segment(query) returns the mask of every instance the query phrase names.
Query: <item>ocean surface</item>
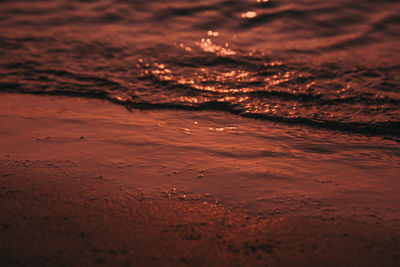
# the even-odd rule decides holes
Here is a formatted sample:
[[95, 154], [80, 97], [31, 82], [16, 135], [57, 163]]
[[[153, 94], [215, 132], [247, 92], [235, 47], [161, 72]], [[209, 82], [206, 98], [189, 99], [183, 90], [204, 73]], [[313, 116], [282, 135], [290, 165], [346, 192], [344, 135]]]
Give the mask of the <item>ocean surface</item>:
[[125, 1], [119, 0], [83, 1], [26, 1], [1, 1], [0, 8], [0, 90], [4, 91], [79, 95], [106, 98], [133, 108], [163, 108], [219, 110], [261, 119], [335, 130], [393, 137], [398, 140], [400, 133], [400, 4], [396, 1], [367, 1], [363, 0], [339, 1], [288, 1], [284, 0], [222, 1], [171, 1]]
[[[328, 1], [306, 0], [291, 1], [285, 0], [200, 0], [196, 1], [164, 0], [153, 1], [141, 0], [55, 0], [49, 1], [2, 0], [0, 4], [0, 91], [7, 92], [76, 96], [105, 99], [124, 106], [130, 110], [178, 110], [177, 115], [193, 112], [210, 123], [203, 132], [228, 132], [237, 145], [228, 152], [229, 144], [207, 143], [197, 139], [196, 147], [229, 159], [233, 169], [236, 161], [244, 159], [258, 161], [268, 170], [269, 162], [275, 162], [275, 173], [285, 173], [285, 184], [292, 179], [310, 179], [319, 183], [328, 183], [345, 177], [346, 181], [353, 179], [362, 184], [363, 177], [376, 187], [372, 191], [394, 196], [399, 183], [400, 171], [400, 2], [387, 0], [344, 0]], [[258, 175], [242, 175], [252, 177], [254, 189], [271, 181]], [[228, 121], [235, 115], [240, 121]], [[249, 189], [247, 196], [255, 193]], [[182, 148], [177, 144], [176, 151]]]

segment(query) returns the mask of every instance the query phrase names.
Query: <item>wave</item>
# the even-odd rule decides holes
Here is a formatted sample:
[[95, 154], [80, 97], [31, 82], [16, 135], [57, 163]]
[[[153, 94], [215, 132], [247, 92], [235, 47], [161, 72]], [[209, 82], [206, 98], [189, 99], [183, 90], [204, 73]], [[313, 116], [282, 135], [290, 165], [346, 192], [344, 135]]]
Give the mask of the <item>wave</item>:
[[310, 0], [296, 1], [260, 1], [202, 0], [197, 2], [104, 0], [100, 1], [20, 1], [7, 1], [0, 8], [0, 91], [23, 93], [64, 95], [100, 98], [124, 105], [128, 108], [155, 109], [219, 110], [247, 117], [289, 124], [365, 134], [399, 137], [400, 99], [400, 67], [398, 63], [400, 22], [397, 16], [400, 6], [396, 1], [364, 1], [358, 0], [325, 2]]

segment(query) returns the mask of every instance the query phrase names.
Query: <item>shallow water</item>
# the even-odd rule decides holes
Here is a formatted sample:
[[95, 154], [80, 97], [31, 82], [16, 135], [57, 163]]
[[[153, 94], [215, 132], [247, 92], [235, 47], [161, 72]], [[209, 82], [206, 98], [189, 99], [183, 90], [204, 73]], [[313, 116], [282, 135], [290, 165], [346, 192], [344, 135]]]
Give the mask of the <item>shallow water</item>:
[[219, 202], [230, 207], [271, 216], [285, 216], [297, 215], [327, 218], [358, 219], [363, 222], [368, 221], [398, 228], [400, 219], [398, 171], [400, 164], [400, 147], [395, 141], [360, 135], [339, 135], [333, 131], [284, 125], [271, 122], [256, 123], [250, 119], [224, 112], [199, 111], [159, 110], [144, 111], [134, 110], [130, 113], [123, 108], [103, 101], [74, 98], [2, 94], [0, 100], [0, 116], [2, 120], [0, 126], [1, 161], [11, 162], [20, 168], [52, 169], [75, 176], [83, 180], [120, 184], [131, 191], [143, 193], [147, 197], [173, 197], [185, 200], [200, 199], [209, 203]]
[[[204, 163], [197, 159], [194, 163], [205, 168], [210, 165], [207, 179], [193, 181], [177, 180], [181, 187], [212, 193], [224, 200], [243, 201], [246, 205], [262, 209], [262, 202], [270, 202], [274, 194], [289, 207], [291, 199], [306, 192], [341, 192], [333, 194], [336, 199], [346, 199], [344, 207], [358, 196], [362, 199], [374, 198], [377, 211], [381, 205], [395, 208], [389, 202], [395, 199], [400, 167], [400, 3], [396, 1], [286, 1], [232, 1], [228, 0], [174, 1], [81, 0], [82, 1], [1, 1], [0, 11], [0, 90], [10, 92], [70, 95], [106, 99], [133, 109], [177, 109], [182, 110], [166, 117], [166, 125], [174, 125], [173, 116], [177, 116], [177, 131], [191, 140], [176, 135], [157, 137], [159, 129], [147, 129], [149, 152], [158, 155], [154, 143], [161, 142], [161, 148], [183, 161], [206, 155]], [[322, 190], [320, 186], [333, 187], [337, 184], [339, 189]], [[130, 141], [120, 140], [122, 146], [129, 148]], [[171, 184], [171, 178], [164, 177], [166, 186]], [[172, 129], [162, 127], [161, 133], [168, 133]], [[191, 113], [187, 110], [202, 110], [206, 112]], [[221, 172], [228, 174], [220, 181]]]

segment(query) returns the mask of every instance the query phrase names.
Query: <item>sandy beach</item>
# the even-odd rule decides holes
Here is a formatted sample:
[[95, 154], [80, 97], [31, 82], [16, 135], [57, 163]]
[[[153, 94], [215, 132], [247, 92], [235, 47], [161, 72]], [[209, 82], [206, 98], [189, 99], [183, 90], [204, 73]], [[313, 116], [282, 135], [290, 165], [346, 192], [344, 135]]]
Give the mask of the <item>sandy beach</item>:
[[177, 198], [155, 198], [133, 193], [122, 186], [66, 168], [50, 168], [46, 165], [26, 162], [17, 162], [3, 159], [1, 163], [1, 248], [0, 261], [2, 266], [82, 266], [86, 265], [169, 266], [337, 266], [396, 266], [399, 262], [398, 233], [384, 227], [342, 220], [325, 220], [301, 217], [281, 217], [277, 218], [245, 214], [214, 203], [209, 199], [185, 200]]
[[165, 0], [161, 1], [127, 0], [7, 0], [0, 3], [0, 266], [305, 266], [347, 266], [400, 267], [400, 53], [400, 1], [245, 0], [241, 1], [211, 0]]
[[[112, 265], [143, 266], [374, 266], [398, 266], [400, 251], [399, 241], [400, 233], [394, 222], [398, 214], [387, 217], [368, 213], [364, 216], [328, 216], [326, 211], [312, 210], [305, 213], [264, 213], [248, 212], [206, 193], [180, 190], [180, 183], [164, 179], [181, 174], [180, 181], [201, 180], [207, 163], [201, 160], [188, 162], [178, 154], [162, 153], [156, 145], [143, 145], [141, 139], [146, 133], [128, 123], [123, 124], [118, 116], [129, 111], [102, 101], [62, 97], [1, 94], [1, 107], [0, 214], [0, 266], [56, 266]], [[117, 140], [123, 140], [120, 129], [121, 125], [130, 130], [129, 134], [135, 134], [136, 143], [132, 143], [129, 151], [140, 156], [129, 162], [123, 159], [132, 159]], [[156, 115], [141, 111], [140, 116], [135, 115], [136, 125], [153, 123]], [[183, 166], [194, 171], [182, 172]], [[99, 124], [85, 123], [91, 120]], [[225, 175], [222, 171], [213, 175]], [[130, 176], [135, 182], [127, 182]], [[109, 121], [120, 121], [112, 125]], [[92, 126], [102, 124], [100, 128]]]

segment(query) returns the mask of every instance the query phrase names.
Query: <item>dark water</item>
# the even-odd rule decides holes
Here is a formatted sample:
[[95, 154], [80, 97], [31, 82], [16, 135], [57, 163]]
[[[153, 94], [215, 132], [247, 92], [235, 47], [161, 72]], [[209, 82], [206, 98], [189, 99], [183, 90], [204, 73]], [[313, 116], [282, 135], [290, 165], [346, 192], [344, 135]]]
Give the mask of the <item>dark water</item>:
[[0, 91], [74, 95], [105, 98], [132, 108], [168, 108], [206, 110], [221, 110], [235, 114], [294, 125], [302, 125], [331, 130], [400, 139], [400, 2], [356, 0], [346, 1], [287, 0], [253, 1], [210, 0], [190, 1], [167, 0], [161, 1], [129, 0], [64, 0], [46, 1], [2, 0], [0, 6]]

